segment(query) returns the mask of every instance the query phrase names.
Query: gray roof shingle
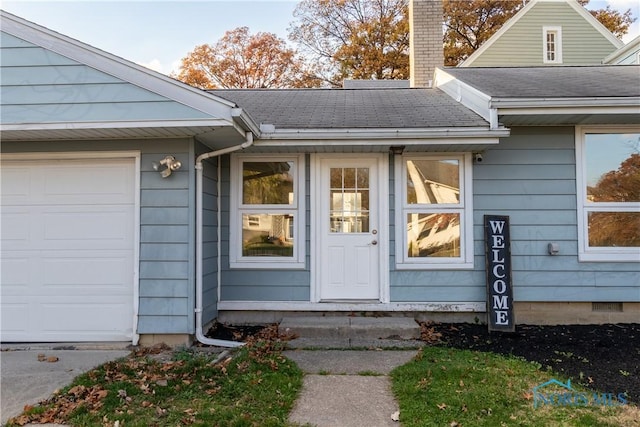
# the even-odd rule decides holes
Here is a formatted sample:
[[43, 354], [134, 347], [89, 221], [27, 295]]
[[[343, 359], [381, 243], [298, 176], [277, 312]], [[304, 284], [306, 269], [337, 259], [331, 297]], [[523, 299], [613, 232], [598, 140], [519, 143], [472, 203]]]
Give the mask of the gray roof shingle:
[[495, 98], [565, 98], [636, 97], [640, 96], [640, 66], [630, 65], [615, 66], [610, 64], [600, 66], [568, 66], [477, 68], [446, 68], [444, 71], [488, 95]]
[[212, 94], [233, 102], [246, 111], [257, 123], [272, 124], [281, 129], [329, 129], [372, 128], [385, 129], [424, 128], [475, 127], [487, 128], [488, 124], [484, 119], [455, 101], [439, 89], [417, 89], [219, 89], [208, 91]]

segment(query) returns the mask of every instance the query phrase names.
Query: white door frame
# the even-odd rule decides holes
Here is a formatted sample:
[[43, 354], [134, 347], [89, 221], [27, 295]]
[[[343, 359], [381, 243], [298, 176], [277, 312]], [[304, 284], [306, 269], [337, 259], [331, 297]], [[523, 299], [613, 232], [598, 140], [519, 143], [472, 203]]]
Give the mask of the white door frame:
[[323, 197], [321, 181], [322, 175], [321, 161], [327, 159], [361, 159], [365, 157], [377, 160], [378, 174], [378, 179], [376, 183], [378, 190], [378, 204], [373, 208], [378, 209], [379, 225], [378, 229], [379, 255], [378, 271], [379, 283], [379, 298], [381, 303], [389, 303], [389, 244], [390, 240], [389, 227], [389, 163], [388, 156], [383, 153], [333, 153], [331, 154], [311, 154], [310, 213], [311, 225], [310, 229], [311, 233], [310, 238], [311, 253], [310, 260], [311, 275], [310, 302], [316, 303], [321, 301], [321, 287], [320, 256], [322, 252], [320, 235], [321, 231], [321, 214], [320, 210], [321, 204], [319, 197]]
[[134, 234], [133, 239], [133, 271], [131, 271], [133, 283], [133, 299], [132, 338], [132, 344], [137, 345], [139, 340], [138, 327], [139, 297], [139, 270], [140, 248], [140, 218], [141, 168], [141, 155], [140, 151], [133, 150], [131, 151], [94, 151], [72, 152], [44, 152], [22, 153], [2, 153], [0, 160], [11, 161], [61, 160], [102, 159], [108, 159], [129, 158], [134, 160], [134, 213], [133, 217], [134, 222], [133, 227]]

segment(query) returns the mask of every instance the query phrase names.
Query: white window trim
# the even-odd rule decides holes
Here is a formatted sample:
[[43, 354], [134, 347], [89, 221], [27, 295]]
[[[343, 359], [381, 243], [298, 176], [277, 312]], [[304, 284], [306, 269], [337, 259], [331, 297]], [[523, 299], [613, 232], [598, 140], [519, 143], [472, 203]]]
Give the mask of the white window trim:
[[[304, 154], [296, 155], [269, 155], [263, 154], [257, 155], [231, 154], [230, 195], [230, 213], [229, 252], [230, 268], [235, 269], [305, 269], [305, 248], [306, 244], [305, 229], [305, 158]], [[293, 173], [294, 179], [294, 204], [288, 205], [241, 206], [242, 179], [242, 162], [251, 161], [264, 161], [269, 159], [280, 161], [293, 161], [295, 165]], [[295, 218], [294, 227], [294, 250], [293, 257], [250, 257], [242, 256], [242, 213], [261, 213], [262, 209], [271, 213], [293, 214]]]
[[[562, 26], [543, 26], [542, 36], [543, 40], [543, 63], [548, 64], [563, 64], [562, 47]], [[547, 33], [555, 33], [556, 38], [555, 43], [555, 60], [549, 60], [547, 54], [548, 54], [547, 45]]]
[[[474, 269], [473, 213], [472, 168], [473, 164], [471, 153], [432, 154], [428, 155], [410, 153], [402, 156], [396, 156], [394, 165], [395, 197], [395, 237], [396, 241], [395, 248], [395, 255], [396, 259], [395, 266], [397, 270]], [[454, 205], [439, 205], [437, 209], [444, 211], [450, 210], [461, 211], [460, 225], [461, 229], [461, 256], [457, 258], [410, 258], [406, 256], [406, 231], [403, 225], [406, 221], [405, 216], [405, 210], [410, 210], [413, 206], [406, 204], [405, 189], [407, 188], [405, 162], [408, 158], [435, 159], [459, 159], [462, 177], [461, 198], [462, 206]]]
[[640, 262], [640, 249], [633, 247], [589, 247], [587, 229], [589, 212], [607, 211], [624, 212], [640, 212], [640, 202], [621, 203], [611, 202], [588, 202], [586, 193], [587, 175], [585, 158], [586, 154], [585, 147], [585, 134], [602, 133], [623, 133], [627, 132], [640, 133], [640, 127], [618, 126], [601, 126], [597, 127], [581, 126], [576, 126], [575, 132], [576, 148], [576, 175], [577, 197], [578, 255], [579, 262]]

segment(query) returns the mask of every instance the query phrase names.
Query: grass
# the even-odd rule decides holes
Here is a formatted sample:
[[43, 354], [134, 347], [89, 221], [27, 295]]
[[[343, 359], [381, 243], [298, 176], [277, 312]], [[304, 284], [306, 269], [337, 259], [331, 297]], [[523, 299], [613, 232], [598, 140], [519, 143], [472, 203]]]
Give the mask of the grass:
[[400, 406], [400, 420], [403, 426], [475, 426], [479, 427], [512, 426], [629, 426], [640, 425], [640, 412], [636, 406], [629, 405], [612, 407], [592, 406], [560, 406], [544, 405], [534, 408], [532, 388], [554, 378], [565, 383], [563, 378], [541, 370], [539, 365], [519, 358], [509, 357], [488, 353], [437, 347], [424, 347], [413, 361], [396, 369], [391, 373], [393, 389]]
[[[154, 354], [153, 349], [142, 349], [125, 358], [107, 363], [75, 379], [73, 383], [39, 405], [26, 410], [24, 414], [9, 421], [8, 426], [21, 425], [31, 422], [69, 424], [75, 426], [165, 426], [186, 425], [209, 426], [288, 426], [287, 417], [302, 386], [302, 373], [295, 364], [281, 355], [281, 341], [256, 339], [219, 361], [214, 360], [216, 356], [189, 349]], [[403, 427], [457, 426], [532, 426], [640, 426], [640, 410], [635, 405], [571, 407], [544, 405], [534, 409], [533, 388], [553, 378], [564, 383], [566, 379], [523, 359], [482, 352], [427, 346], [420, 350], [414, 360], [391, 372], [394, 393], [400, 405], [400, 420]], [[378, 375], [371, 371], [360, 371], [358, 375]], [[578, 393], [585, 391], [574, 387]]]
[[129, 357], [105, 364], [75, 379], [73, 383], [39, 406], [28, 409], [24, 414], [12, 420], [6, 425], [22, 425], [31, 421], [64, 423], [76, 426], [164, 426], [187, 425], [212, 426], [287, 426], [287, 417], [302, 385], [302, 373], [294, 363], [283, 357], [273, 343], [259, 341], [238, 350], [232, 356], [214, 364], [214, 356], [186, 350], [173, 353], [171, 360], [160, 360], [148, 354], [133, 354]]

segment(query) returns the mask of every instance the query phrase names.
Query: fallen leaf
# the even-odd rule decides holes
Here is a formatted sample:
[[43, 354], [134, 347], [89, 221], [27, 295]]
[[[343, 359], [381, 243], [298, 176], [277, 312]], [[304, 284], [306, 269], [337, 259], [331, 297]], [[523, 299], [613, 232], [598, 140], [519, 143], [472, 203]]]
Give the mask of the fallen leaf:
[[159, 379], [161, 380], [157, 380], [156, 383], [158, 386], [162, 386], [164, 387], [168, 385], [168, 381], [165, 379]]
[[59, 358], [55, 356], [50, 356], [48, 357], [47, 357], [46, 361], [50, 363], [54, 363], [60, 360], [59, 359]]
[[528, 392], [523, 392], [522, 395], [525, 400], [529, 401], [533, 399], [533, 393], [526, 391]]
[[514, 415], [510, 415], [510, 419], [515, 421], [516, 419], [517, 421], [517, 416]]
[[398, 422], [400, 417], [400, 413], [398, 410], [391, 415], [391, 420], [397, 422]]
[[46, 359], [46, 355], [41, 353], [37, 355], [37, 360], [41, 362], [45, 361]]
[[450, 423], [450, 427], [459, 427], [459, 423], [457, 421], [453, 421]]
[[441, 410], [445, 410], [447, 406], [445, 403], [440, 403], [442, 404], [437, 404], [437, 407]]

